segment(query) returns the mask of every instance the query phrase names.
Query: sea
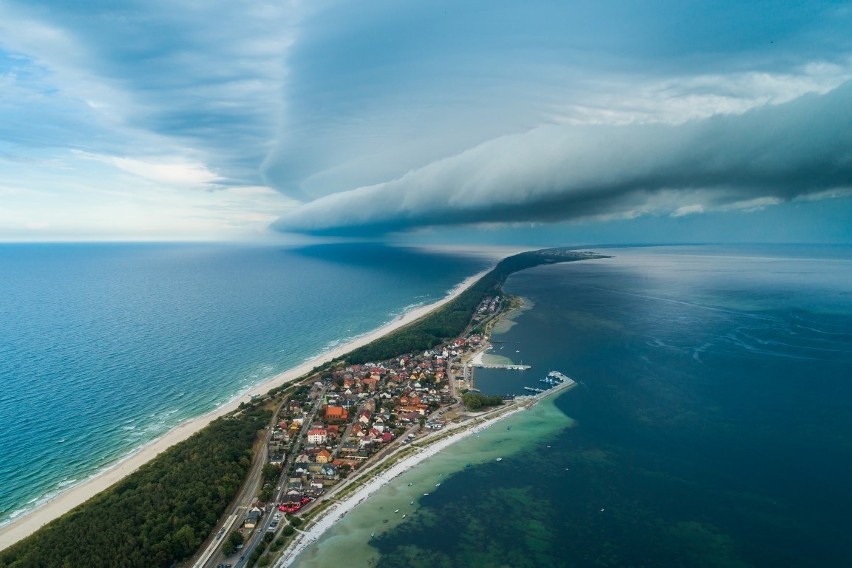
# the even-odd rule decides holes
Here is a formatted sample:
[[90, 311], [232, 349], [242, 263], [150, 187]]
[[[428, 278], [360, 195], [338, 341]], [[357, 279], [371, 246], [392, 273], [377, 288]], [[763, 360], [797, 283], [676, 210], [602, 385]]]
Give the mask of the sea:
[[577, 381], [577, 386], [464, 439], [402, 475], [351, 512], [298, 558], [295, 566], [456, 567], [705, 567], [852, 566], [852, 313], [852, 248], [844, 246], [757, 246], [693, 246], [596, 249], [611, 258], [538, 267], [510, 276], [505, 290], [525, 299], [525, 307], [495, 333], [491, 359], [531, 365], [528, 371], [477, 369], [475, 386], [487, 394], [524, 394], [524, 386], [540, 388], [548, 371], [558, 370]]
[[441, 299], [461, 281], [493, 263], [487, 255], [437, 252], [372, 244], [351, 244], [296, 247], [200, 244], [0, 244], [0, 525], [6, 524], [149, 443], [183, 421], [208, 413], [266, 379], [395, 319], [409, 309]]

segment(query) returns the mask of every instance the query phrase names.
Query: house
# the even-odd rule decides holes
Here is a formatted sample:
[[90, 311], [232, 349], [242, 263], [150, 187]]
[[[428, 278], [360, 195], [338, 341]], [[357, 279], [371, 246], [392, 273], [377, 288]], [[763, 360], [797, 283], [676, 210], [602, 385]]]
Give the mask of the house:
[[326, 464], [330, 461], [331, 457], [331, 453], [325, 449], [321, 449], [316, 455], [316, 463], [321, 464]]
[[344, 422], [348, 420], [348, 411], [341, 406], [327, 406], [325, 412], [325, 418], [327, 421], [340, 422]]
[[371, 411], [364, 409], [366, 410], [362, 410], [359, 414], [358, 420], [360, 423], [365, 425], [369, 423], [372, 417], [372, 415]]
[[259, 508], [255, 507], [250, 510], [246, 516], [243, 524], [244, 528], [248, 529], [252, 529], [256, 527], [262, 515], [262, 512]]
[[327, 438], [327, 433], [326, 429], [322, 428], [314, 428], [310, 430], [309, 429], [307, 439], [308, 443], [317, 444], [324, 444]]

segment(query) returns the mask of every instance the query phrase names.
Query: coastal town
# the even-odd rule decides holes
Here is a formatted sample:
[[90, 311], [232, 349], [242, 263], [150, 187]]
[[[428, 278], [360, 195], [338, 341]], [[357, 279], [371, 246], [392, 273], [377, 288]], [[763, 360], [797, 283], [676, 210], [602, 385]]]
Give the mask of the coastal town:
[[[466, 395], [489, 400], [491, 406], [509, 410], [516, 397], [481, 397], [473, 384], [473, 368], [484, 365], [481, 357], [491, 348], [487, 330], [519, 301], [498, 294], [483, 299], [464, 335], [435, 348], [382, 361], [359, 364], [339, 364], [315, 373], [294, 387], [278, 407], [263, 446], [264, 466], [256, 468], [258, 480], [214, 537], [194, 565], [221, 568], [232, 566], [271, 565], [303, 531], [306, 519], [321, 516], [321, 508], [358, 487], [360, 478], [369, 476], [408, 447], [432, 442], [445, 429], [454, 431], [473, 424], [482, 407], [463, 403]], [[542, 380], [544, 388], [526, 389], [539, 394], [552, 387], [574, 383], [559, 372]], [[535, 398], [518, 396], [518, 402]], [[522, 368], [515, 364], [503, 368]]]
[[[51, 508], [42, 508], [0, 532], [4, 539], [24, 539], [5, 551], [0, 563], [25, 555], [39, 565], [53, 565], [44, 551], [62, 549], [64, 565], [86, 565], [76, 544], [84, 536], [114, 541], [124, 534], [142, 535], [132, 549], [119, 553], [105, 546], [86, 549], [126, 564], [226, 568], [292, 565], [303, 551], [354, 508], [399, 475], [455, 443], [539, 402], [542, 398], [574, 386], [575, 382], [555, 370], [537, 370], [496, 355], [506, 345], [490, 339], [524, 302], [504, 294], [501, 287], [509, 275], [538, 265], [602, 258], [594, 253], [564, 249], [542, 249], [506, 257], [489, 270], [469, 277], [438, 302], [410, 310], [376, 330], [274, 376], [199, 419], [186, 422], [131, 457], [56, 499]], [[524, 391], [488, 396], [477, 389], [475, 368], [496, 368], [520, 374]], [[99, 491], [106, 497], [84, 501]], [[76, 506], [72, 515], [57, 516]]]

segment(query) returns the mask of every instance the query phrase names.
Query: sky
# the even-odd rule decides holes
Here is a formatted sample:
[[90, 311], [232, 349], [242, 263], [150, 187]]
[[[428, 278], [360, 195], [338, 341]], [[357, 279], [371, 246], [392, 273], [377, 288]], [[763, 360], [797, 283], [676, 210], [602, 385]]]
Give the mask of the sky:
[[352, 238], [408, 243], [564, 244], [668, 242], [852, 242], [852, 33], [852, 2], [705, 1], [357, 1], [20, 1], [0, 0], [0, 241], [127, 240], [251, 240], [276, 242]]

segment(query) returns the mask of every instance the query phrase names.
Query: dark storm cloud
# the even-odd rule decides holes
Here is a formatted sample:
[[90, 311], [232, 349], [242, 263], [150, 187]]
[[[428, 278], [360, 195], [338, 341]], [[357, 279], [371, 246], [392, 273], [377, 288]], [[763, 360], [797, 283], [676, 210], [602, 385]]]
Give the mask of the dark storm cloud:
[[785, 104], [764, 107], [739, 115], [716, 116], [679, 125], [573, 126], [545, 126], [521, 134], [499, 138], [447, 159], [441, 160], [388, 182], [329, 195], [296, 208], [276, 223], [278, 230], [331, 235], [382, 233], [431, 226], [479, 223], [546, 222], [595, 217], [630, 217], [649, 213], [686, 214], [721, 208], [748, 208], [800, 198], [817, 198], [852, 187], [852, 83], [847, 83], [825, 95], [807, 95]]

